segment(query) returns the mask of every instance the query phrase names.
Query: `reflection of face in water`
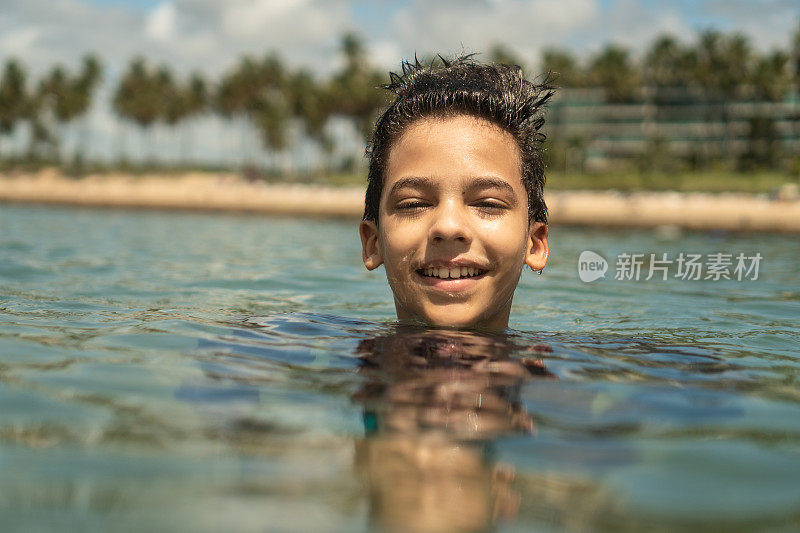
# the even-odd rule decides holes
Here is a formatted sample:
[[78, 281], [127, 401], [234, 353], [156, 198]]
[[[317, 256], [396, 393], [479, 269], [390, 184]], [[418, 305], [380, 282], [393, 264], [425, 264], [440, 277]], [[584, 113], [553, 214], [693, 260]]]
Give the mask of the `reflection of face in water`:
[[357, 444], [356, 461], [370, 492], [371, 514], [378, 526], [403, 530], [471, 530], [485, 528], [498, 518], [512, 518], [519, 498], [511, 487], [513, 469], [493, 463], [487, 456], [492, 439], [507, 434], [533, 431], [534, 422], [518, 401], [522, 384], [535, 377], [551, 376], [539, 358], [523, 356], [549, 350], [542, 346], [520, 347], [507, 336], [443, 330], [400, 330], [394, 334], [362, 341], [358, 349], [363, 365], [360, 371], [368, 380], [354, 398], [363, 403], [366, 438]]

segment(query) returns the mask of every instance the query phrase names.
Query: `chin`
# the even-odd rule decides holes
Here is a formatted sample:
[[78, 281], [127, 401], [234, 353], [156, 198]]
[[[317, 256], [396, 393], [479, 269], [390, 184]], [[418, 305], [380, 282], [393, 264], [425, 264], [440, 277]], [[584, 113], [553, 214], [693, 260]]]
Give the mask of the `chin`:
[[448, 319], [429, 318], [422, 320], [432, 326], [449, 328], [466, 329], [479, 327], [477, 321], [466, 319], [458, 320]]
[[490, 327], [484, 317], [467, 312], [458, 312], [454, 310], [445, 308], [424, 314], [422, 318], [423, 321], [433, 326], [450, 328], [465, 329], [506, 329], [503, 327]]
[[477, 329], [497, 331], [503, 331], [507, 328], [508, 316], [506, 313], [504, 321], [503, 317], [504, 313], [475, 312], [475, 305], [468, 305], [451, 303], [450, 305], [406, 306], [401, 305], [399, 301], [395, 299], [396, 310], [398, 318], [402, 320], [409, 319], [434, 327], [461, 329]]

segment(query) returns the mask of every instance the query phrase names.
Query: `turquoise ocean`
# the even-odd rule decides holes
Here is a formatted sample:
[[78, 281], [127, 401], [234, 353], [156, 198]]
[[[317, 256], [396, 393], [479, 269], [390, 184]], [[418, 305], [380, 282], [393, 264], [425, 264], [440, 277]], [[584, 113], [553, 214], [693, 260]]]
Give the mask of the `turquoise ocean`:
[[[356, 221], [306, 220], [243, 215], [0, 205], [0, 529], [7, 531], [685, 531], [798, 531], [800, 524], [800, 247], [796, 236], [551, 227], [551, 262], [541, 277], [525, 271], [515, 298], [509, 331], [502, 336], [399, 327], [382, 268], [368, 273], [361, 263]], [[757, 269], [739, 281], [732, 266], [724, 275], [682, 279], [676, 261], [647, 281], [652, 255], [672, 261], [681, 255], [762, 257]], [[588, 283], [578, 278], [579, 255], [587, 249], [608, 260], [606, 276]], [[623, 254], [643, 254], [640, 279], [614, 279]]]

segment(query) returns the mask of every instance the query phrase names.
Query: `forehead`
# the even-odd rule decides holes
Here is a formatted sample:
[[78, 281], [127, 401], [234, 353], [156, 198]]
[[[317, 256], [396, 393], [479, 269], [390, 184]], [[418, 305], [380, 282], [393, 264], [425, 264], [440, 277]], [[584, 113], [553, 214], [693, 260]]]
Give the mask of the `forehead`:
[[466, 115], [458, 115], [451, 117], [433, 117], [420, 119], [409, 125], [391, 147], [387, 163], [384, 186], [404, 177], [424, 177], [450, 181], [486, 177], [504, 178], [516, 189], [522, 189], [520, 151], [513, 136], [502, 128], [486, 120]]

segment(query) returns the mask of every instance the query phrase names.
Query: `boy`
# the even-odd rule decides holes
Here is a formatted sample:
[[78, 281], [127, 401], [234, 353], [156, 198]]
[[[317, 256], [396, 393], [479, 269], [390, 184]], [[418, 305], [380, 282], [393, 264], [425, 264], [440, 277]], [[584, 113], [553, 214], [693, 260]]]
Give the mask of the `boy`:
[[504, 331], [507, 327], [513, 295], [524, 265], [541, 272], [548, 258], [547, 210], [543, 199], [544, 167], [539, 149], [545, 135], [538, 132], [544, 122], [541, 109], [553, 92], [549, 87], [528, 82], [519, 70], [508, 66], [480, 64], [465, 56], [437, 67], [405, 62], [401, 75], [390, 73], [390, 84], [385, 87], [397, 96], [378, 121], [368, 150], [369, 170], [364, 216], [359, 228], [365, 267], [372, 270], [383, 264], [393, 293], [398, 318], [438, 326]]

